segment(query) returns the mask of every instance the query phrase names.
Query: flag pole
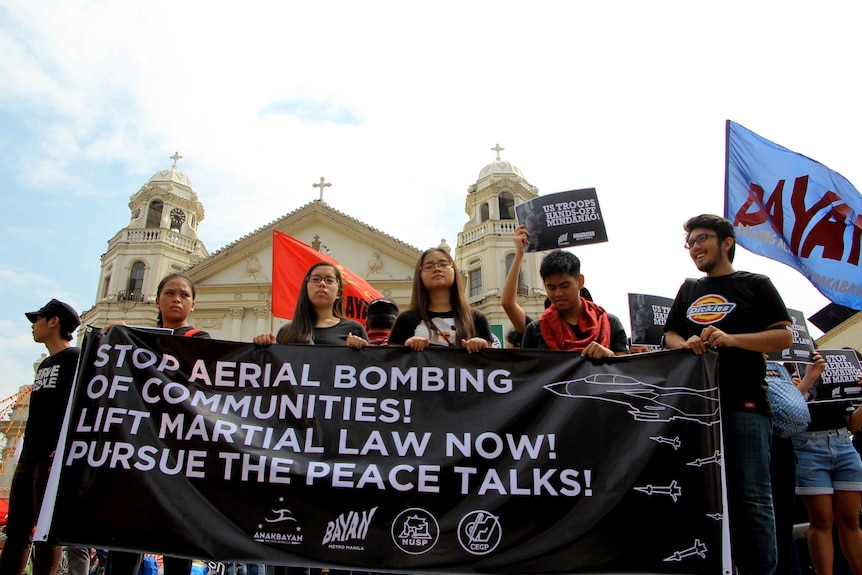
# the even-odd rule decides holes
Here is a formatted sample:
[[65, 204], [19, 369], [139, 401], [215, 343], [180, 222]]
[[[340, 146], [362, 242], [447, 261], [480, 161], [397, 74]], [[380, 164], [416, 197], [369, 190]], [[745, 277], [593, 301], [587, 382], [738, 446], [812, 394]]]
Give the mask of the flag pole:
[[731, 121], [726, 119], [725, 142], [725, 175], [724, 198], [724, 216], [733, 223], [733, 219], [731, 219], [731, 215], [729, 212], [729, 167], [730, 163], [729, 152], [729, 147], [730, 129]]

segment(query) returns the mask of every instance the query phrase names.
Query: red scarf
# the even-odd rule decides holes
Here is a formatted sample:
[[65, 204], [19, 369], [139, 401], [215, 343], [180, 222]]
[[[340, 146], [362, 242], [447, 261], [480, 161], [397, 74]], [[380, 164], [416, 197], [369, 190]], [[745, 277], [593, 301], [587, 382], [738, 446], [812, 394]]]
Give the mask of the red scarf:
[[611, 329], [607, 312], [601, 307], [591, 301], [581, 298], [582, 309], [577, 324], [578, 331], [584, 335], [583, 339], [577, 340], [574, 331], [556, 308], [552, 306], [545, 310], [539, 320], [542, 335], [548, 348], [556, 350], [581, 351], [591, 342], [595, 341], [607, 348], [611, 346]]

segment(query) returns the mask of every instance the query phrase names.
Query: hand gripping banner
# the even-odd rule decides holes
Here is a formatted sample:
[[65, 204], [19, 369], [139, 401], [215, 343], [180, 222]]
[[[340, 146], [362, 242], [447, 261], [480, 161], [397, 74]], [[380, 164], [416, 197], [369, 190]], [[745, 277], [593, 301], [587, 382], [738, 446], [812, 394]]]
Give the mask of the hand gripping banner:
[[548, 573], [590, 571], [672, 573], [720, 573], [722, 568], [722, 467], [715, 353], [697, 356], [683, 350], [628, 356], [594, 364], [573, 353], [539, 350], [487, 350], [469, 355], [463, 350], [431, 349], [418, 353], [402, 347], [354, 349], [348, 347], [256, 345], [162, 335], [116, 327], [106, 335], [87, 333], [76, 389], [38, 533], [62, 544], [133, 550], [226, 561], [319, 566], [418, 573]]

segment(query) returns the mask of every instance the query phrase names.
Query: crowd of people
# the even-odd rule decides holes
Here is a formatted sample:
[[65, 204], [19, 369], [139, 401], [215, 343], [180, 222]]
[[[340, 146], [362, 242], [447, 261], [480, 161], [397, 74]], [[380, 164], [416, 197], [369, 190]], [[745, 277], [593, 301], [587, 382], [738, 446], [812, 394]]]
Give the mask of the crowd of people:
[[[809, 429], [792, 437], [792, 447], [799, 461], [770, 470], [772, 441], [771, 407], [767, 394], [765, 354], [792, 346], [791, 319], [777, 290], [767, 276], [733, 269], [736, 240], [732, 224], [722, 217], [706, 214], [687, 220], [685, 247], [702, 277], [682, 283], [665, 325], [665, 347], [702, 354], [711, 349], [718, 353], [718, 373], [732, 558], [740, 574], [762, 574], [799, 572], [792, 559], [780, 559], [779, 548], [788, 543], [784, 512], [776, 522], [777, 495], [774, 504], [772, 474], [795, 474], [796, 481], [784, 482], [802, 496], [810, 518], [809, 547], [813, 563], [820, 575], [832, 573], [832, 522], [837, 523], [841, 547], [854, 572], [862, 574], [862, 531], [858, 528], [862, 490], [862, 461], [853, 449], [846, 428], [862, 428], [862, 411], [854, 410], [848, 419], [842, 404], [812, 405]], [[457, 266], [448, 250], [437, 248], [426, 250], [416, 262], [411, 303], [402, 313], [391, 299], [374, 300], [369, 306], [366, 326], [344, 317], [341, 272], [326, 261], [314, 264], [303, 277], [293, 319], [277, 332], [255, 335], [254, 344], [346, 345], [359, 350], [371, 345], [406, 346], [418, 353], [432, 346], [458, 347], [472, 354], [492, 345], [492, 332], [485, 316], [468, 305]], [[0, 575], [22, 575], [29, 556], [31, 541], [79, 352], [70, 342], [80, 319], [72, 306], [53, 299], [40, 310], [25, 314], [32, 324], [34, 340], [45, 345], [50, 354], [37, 371], [23, 451], [13, 480], [5, 549], [0, 556]], [[539, 269], [547, 296], [545, 311], [534, 321], [516, 302], [517, 277], [531, 234], [521, 225], [514, 234], [515, 257], [503, 288], [502, 303], [513, 327], [507, 338], [511, 346], [576, 352], [593, 361], [631, 352], [621, 320], [595, 303], [585, 287], [579, 259], [571, 252], [555, 249], [545, 255]], [[158, 324], [177, 336], [206, 338], [210, 335], [188, 324], [195, 304], [195, 284], [183, 274], [170, 274], [157, 288]], [[55, 575], [61, 547], [36, 543], [32, 575]], [[135, 575], [141, 562], [140, 553], [112, 552], [107, 559], [108, 575]], [[806, 393], [824, 368], [819, 354], [797, 383], [800, 393]], [[190, 575], [190, 559], [165, 557], [164, 575]], [[705, 313], [699, 305], [706, 296], [720, 296], [729, 304], [724, 313]], [[285, 575], [307, 574], [306, 568], [281, 567]], [[117, 324], [104, 326], [105, 333]], [[85, 575], [76, 569], [70, 575]]]

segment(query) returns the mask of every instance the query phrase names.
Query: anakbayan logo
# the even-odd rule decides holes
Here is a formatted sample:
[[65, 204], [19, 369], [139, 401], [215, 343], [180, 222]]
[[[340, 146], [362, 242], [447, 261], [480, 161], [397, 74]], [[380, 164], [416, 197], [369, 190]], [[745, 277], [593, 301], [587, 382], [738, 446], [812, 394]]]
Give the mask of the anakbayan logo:
[[[280, 506], [272, 509], [270, 513], [264, 518], [264, 522], [258, 524], [253, 537], [255, 541], [262, 543], [272, 543], [284, 545], [301, 545], [303, 538], [302, 529], [297, 520], [289, 509]], [[279, 497], [279, 504], [283, 506], [284, 498]]]
[[693, 322], [702, 325], [709, 325], [718, 322], [725, 318], [728, 314], [734, 310], [737, 304], [730, 302], [722, 296], [715, 294], [709, 294], [699, 298], [690, 305], [686, 313], [687, 318]]

